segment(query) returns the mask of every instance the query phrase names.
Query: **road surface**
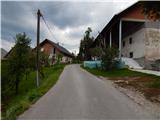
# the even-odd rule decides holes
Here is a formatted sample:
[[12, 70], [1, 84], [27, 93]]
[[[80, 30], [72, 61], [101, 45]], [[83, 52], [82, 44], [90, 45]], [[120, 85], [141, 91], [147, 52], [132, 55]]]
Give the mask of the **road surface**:
[[82, 69], [81, 69], [79, 65], [69, 65], [67, 66], [66, 66], [59, 79], [59, 80], [56, 85], [52, 88], [41, 98], [28, 110], [21, 115], [20, 115], [18, 119], [21, 120], [28, 120], [32, 119], [45, 120], [50, 119], [54, 120], [59, 119], [71, 119], [75, 120], [76, 119], [81, 120], [92, 119], [96, 120], [103, 119], [124, 119], [122, 120], [131, 119], [153, 119], [152, 116], [145, 111], [139, 106], [123, 94], [116, 89], [114, 87], [110, 81], [106, 82], [89, 73]]

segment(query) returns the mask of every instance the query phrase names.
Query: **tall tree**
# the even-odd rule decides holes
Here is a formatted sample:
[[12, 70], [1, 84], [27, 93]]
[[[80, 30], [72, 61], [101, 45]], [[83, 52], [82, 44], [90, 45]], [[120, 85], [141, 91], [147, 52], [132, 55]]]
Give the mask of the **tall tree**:
[[91, 55], [90, 46], [92, 45], [94, 38], [92, 37], [91, 36], [92, 29], [89, 27], [88, 28], [85, 32], [84, 36], [80, 43], [79, 57], [80, 56], [81, 56], [83, 60], [90, 60], [91, 59]]
[[9, 58], [9, 62], [10, 74], [16, 79], [12, 79], [13, 83], [15, 87], [15, 93], [18, 94], [18, 89], [20, 81], [20, 80], [25, 73], [28, 67], [29, 57], [28, 58], [30, 50], [30, 49], [29, 45], [31, 40], [29, 37], [27, 37], [25, 33], [22, 34], [20, 33], [16, 35], [15, 41], [15, 45], [13, 49], [12, 53]]

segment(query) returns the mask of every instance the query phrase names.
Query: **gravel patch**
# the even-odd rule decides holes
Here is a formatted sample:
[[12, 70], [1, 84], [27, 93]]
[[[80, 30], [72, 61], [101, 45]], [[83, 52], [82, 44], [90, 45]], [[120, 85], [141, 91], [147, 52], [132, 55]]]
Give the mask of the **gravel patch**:
[[[116, 89], [117, 89], [124, 94], [134, 101], [134, 102], [138, 104], [149, 112], [155, 116], [156, 116], [156, 118], [160, 119], [160, 103], [152, 102], [146, 99], [144, 95], [143, 94], [132, 87], [125, 87], [125, 88], [118, 85], [119, 84], [114, 83], [114, 81], [110, 80], [108, 81], [111, 81], [112, 82]], [[103, 80], [108, 80], [107, 78], [101, 76], [100, 78]]]

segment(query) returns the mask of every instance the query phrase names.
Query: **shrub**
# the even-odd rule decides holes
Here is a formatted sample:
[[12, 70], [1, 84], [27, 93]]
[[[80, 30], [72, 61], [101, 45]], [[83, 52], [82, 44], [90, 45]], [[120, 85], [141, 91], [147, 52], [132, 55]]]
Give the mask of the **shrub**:
[[27, 100], [31, 101], [29, 102], [34, 102], [36, 100], [41, 96], [40, 93], [39, 93], [36, 91], [33, 91], [29, 92], [27, 96]]
[[114, 48], [107, 47], [107, 48], [103, 50], [102, 59], [102, 65], [103, 69], [107, 70], [111, 70], [111, 69], [115, 68], [117, 60], [115, 59], [118, 55], [118, 50]]

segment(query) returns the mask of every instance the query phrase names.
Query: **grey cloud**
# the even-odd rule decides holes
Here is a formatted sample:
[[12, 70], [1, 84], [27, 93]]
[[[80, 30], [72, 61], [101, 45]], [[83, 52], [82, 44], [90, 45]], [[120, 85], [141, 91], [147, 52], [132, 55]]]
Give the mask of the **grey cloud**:
[[[101, 3], [97, 2], [55, 2], [49, 1], [45, 2], [43, 1], [39, 2], [33, 1], [35, 2], [11, 1], [2, 1], [1, 4], [1, 35], [2, 39], [14, 42], [13, 41], [12, 37], [14, 37], [16, 33], [22, 32], [26, 32], [33, 41], [32, 42], [32, 46], [36, 45], [35, 44], [36, 36], [36, 15], [37, 9], [40, 9], [45, 18], [48, 22], [52, 24], [53, 28], [57, 27], [62, 31], [66, 29], [67, 27], [73, 30], [71, 31], [73, 32], [68, 33], [69, 38], [71, 38], [70, 42], [71, 40], [72, 42], [75, 38], [77, 40], [82, 38], [85, 31], [85, 27], [87, 30], [87, 27], [92, 27], [93, 31], [93, 35], [96, 36], [98, 32], [102, 30], [103, 28], [111, 18], [115, 12], [119, 9], [116, 5], [115, 3], [109, 2], [105, 2]], [[41, 33], [41, 39], [47, 38], [46, 34], [43, 32], [46, 32], [42, 30]], [[73, 49], [77, 47], [77, 45], [73, 46], [66, 45], [69, 49]], [[86, 26], [81, 29], [78, 28], [82, 26]], [[132, 3], [134, 2], [129, 2]]]

